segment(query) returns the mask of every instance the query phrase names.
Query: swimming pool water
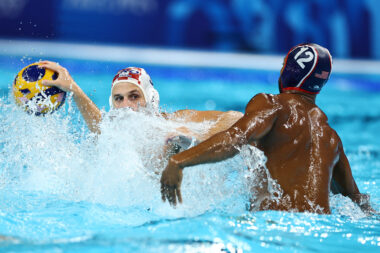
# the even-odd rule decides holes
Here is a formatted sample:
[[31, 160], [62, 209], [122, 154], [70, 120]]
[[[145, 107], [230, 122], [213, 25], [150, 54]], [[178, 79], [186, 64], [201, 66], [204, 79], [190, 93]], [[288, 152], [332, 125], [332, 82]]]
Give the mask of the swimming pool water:
[[[36, 59], [20, 59], [16, 57], [0, 57], [0, 86], [1, 90], [0, 111], [0, 251], [28, 252], [32, 251], [47, 252], [220, 252], [378, 252], [380, 248], [380, 225], [379, 216], [366, 217], [348, 198], [337, 195], [331, 197], [332, 215], [267, 211], [259, 212], [246, 212], [245, 205], [247, 198], [243, 184], [245, 172], [243, 163], [239, 157], [216, 165], [198, 166], [185, 170], [183, 187], [184, 204], [175, 210], [160, 201], [158, 176], [149, 172], [150, 166], [160, 171], [160, 164], [151, 165], [158, 159], [150, 156], [147, 169], [139, 150], [144, 149], [150, 152], [159, 147], [166, 125], [160, 123], [155, 126], [160, 130], [151, 136], [144, 133], [154, 126], [149, 118], [136, 115], [127, 115], [135, 120], [127, 126], [134, 134], [123, 134], [123, 125], [116, 129], [105, 124], [103, 135], [95, 143], [70, 99], [62, 110], [44, 118], [30, 117], [16, 108], [9, 97], [9, 87], [19, 69]], [[360, 191], [371, 195], [371, 204], [379, 212], [380, 140], [377, 133], [380, 128], [380, 76], [332, 74], [331, 79], [317, 99], [317, 103], [327, 115], [331, 124], [341, 137]], [[278, 72], [264, 71], [153, 66], [145, 66], [161, 96], [161, 104], [165, 110], [172, 111], [185, 108], [204, 110], [235, 110], [244, 111], [244, 107], [251, 97], [258, 92], [276, 93]], [[107, 111], [110, 82], [117, 70], [127, 66], [116, 63], [56, 59], [69, 70], [76, 81], [99, 107]], [[120, 134], [119, 139], [112, 138], [112, 134]]]

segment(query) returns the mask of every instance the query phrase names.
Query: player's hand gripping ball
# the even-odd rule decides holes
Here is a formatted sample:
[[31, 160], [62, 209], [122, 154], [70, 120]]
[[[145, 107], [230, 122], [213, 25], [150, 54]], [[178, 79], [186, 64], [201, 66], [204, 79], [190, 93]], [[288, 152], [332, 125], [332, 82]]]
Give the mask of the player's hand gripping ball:
[[32, 64], [27, 66], [18, 73], [13, 84], [13, 93], [16, 103], [27, 111], [28, 113], [36, 115], [44, 115], [48, 113], [52, 113], [65, 103], [66, 92], [54, 86], [46, 86], [42, 84], [42, 80], [56, 80], [59, 75], [51, 70], [39, 67], [37, 62]]

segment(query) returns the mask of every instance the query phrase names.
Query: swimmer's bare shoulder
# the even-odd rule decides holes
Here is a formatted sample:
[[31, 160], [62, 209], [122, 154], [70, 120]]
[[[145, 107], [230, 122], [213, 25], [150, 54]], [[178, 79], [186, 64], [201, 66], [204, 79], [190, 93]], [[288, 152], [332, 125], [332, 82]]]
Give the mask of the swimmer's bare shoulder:
[[279, 108], [281, 103], [280, 102], [279, 95], [270, 94], [264, 93], [258, 93], [249, 101], [246, 107], [245, 112], [245, 117], [248, 119], [252, 117], [256, 118], [256, 116], [261, 116], [257, 114], [259, 114], [268, 110], [270, 110], [277, 111]]
[[179, 128], [178, 130], [183, 133], [195, 137], [199, 141], [203, 141], [207, 139], [213, 135], [217, 133], [225, 130], [230, 127], [244, 115], [240, 112], [234, 111], [221, 112], [223, 111], [209, 111], [187, 110], [180, 110], [170, 114], [164, 114], [163, 117], [168, 120], [179, 121], [185, 123], [199, 123], [203, 122], [210, 121], [214, 122], [210, 128], [206, 131], [202, 133], [197, 133], [189, 134], [191, 131], [185, 127]]
[[183, 110], [179, 110], [170, 114], [166, 113], [164, 117], [168, 119], [178, 120], [182, 120], [186, 122], [195, 122], [214, 121], [222, 119], [226, 120], [235, 121], [242, 117], [244, 115], [240, 112], [236, 111], [227, 111], [225, 112], [213, 110], [207, 111], [202, 111], [196, 110], [187, 109]]

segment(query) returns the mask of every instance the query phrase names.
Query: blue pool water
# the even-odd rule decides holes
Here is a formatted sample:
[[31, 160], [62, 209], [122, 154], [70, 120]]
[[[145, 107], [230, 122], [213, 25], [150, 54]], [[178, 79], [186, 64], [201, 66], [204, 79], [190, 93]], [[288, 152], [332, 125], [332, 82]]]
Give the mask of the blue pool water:
[[[39, 59], [0, 56], [0, 69], [0, 251], [15, 252], [198, 252], [378, 252], [380, 248], [380, 216], [367, 217], [348, 199], [339, 195], [331, 196], [332, 215], [319, 215], [307, 213], [293, 213], [269, 211], [248, 212], [244, 209], [248, 198], [243, 155], [219, 164], [198, 166], [185, 170], [183, 185], [184, 204], [176, 209], [160, 201], [159, 186], [159, 176], [151, 171], [161, 172], [162, 168], [153, 152], [160, 148], [166, 128], [175, 127], [159, 120], [153, 124], [151, 118], [133, 114], [123, 116], [132, 118], [116, 128], [106, 121], [103, 127], [102, 136], [95, 140], [88, 132], [73, 102], [69, 99], [59, 111], [47, 117], [35, 117], [27, 115], [15, 106], [9, 93], [9, 88], [16, 73], [25, 65]], [[326, 113], [332, 126], [336, 129], [342, 140], [360, 191], [371, 195], [371, 204], [379, 212], [380, 190], [380, 139], [377, 134], [380, 128], [380, 75], [333, 74], [330, 81], [317, 99], [317, 103]], [[185, 108], [203, 110], [233, 110], [244, 111], [244, 107], [251, 97], [258, 92], [275, 93], [277, 89], [278, 72], [267, 71], [153, 66], [139, 64], [149, 72], [160, 94], [163, 110], [172, 111]], [[107, 111], [110, 82], [116, 71], [127, 66], [117, 63], [55, 59], [68, 69], [76, 81], [101, 109]], [[195, 129], [204, 125], [194, 125]]]

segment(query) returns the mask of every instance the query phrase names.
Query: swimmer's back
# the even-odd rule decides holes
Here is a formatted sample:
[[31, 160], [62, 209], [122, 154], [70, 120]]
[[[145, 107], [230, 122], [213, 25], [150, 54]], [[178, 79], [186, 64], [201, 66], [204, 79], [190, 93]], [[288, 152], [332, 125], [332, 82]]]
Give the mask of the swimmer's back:
[[330, 182], [329, 178], [338, 156], [338, 146], [340, 142], [339, 138], [335, 131], [329, 126], [326, 115], [310, 100], [306, 97], [296, 94], [286, 93], [282, 93], [278, 95], [266, 95], [269, 102], [274, 104], [274, 108], [277, 108], [276, 120], [270, 132], [257, 143], [258, 148], [264, 151], [268, 158], [267, 165], [273, 178], [278, 181], [286, 194], [288, 194], [298, 208], [303, 205], [306, 211], [309, 208], [306, 203], [297, 203], [306, 199], [300, 195], [305, 195], [310, 201], [324, 200], [316, 203], [324, 208], [328, 208], [328, 193], [329, 186], [321, 185]]

